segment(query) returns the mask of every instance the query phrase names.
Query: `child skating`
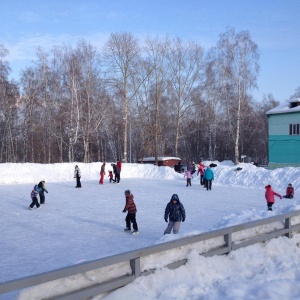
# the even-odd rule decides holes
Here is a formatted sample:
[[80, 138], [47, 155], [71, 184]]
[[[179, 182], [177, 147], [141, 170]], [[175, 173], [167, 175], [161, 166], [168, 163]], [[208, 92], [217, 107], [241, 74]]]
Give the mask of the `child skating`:
[[133, 193], [132, 195], [130, 191], [131, 190], [125, 190], [125, 195], [126, 201], [125, 206], [122, 212], [125, 213], [127, 212], [127, 215], [125, 219], [126, 225], [126, 229], [125, 227], [124, 231], [131, 231], [131, 224], [132, 222], [133, 229], [132, 234], [138, 234], [138, 226], [136, 220], [136, 213], [137, 211], [135, 203], [133, 199], [134, 199]]
[[38, 185], [35, 185], [31, 193], [31, 196], [32, 202], [29, 207], [29, 208], [31, 211], [36, 204], [37, 209], [40, 208], [40, 204], [39, 204], [37, 196], [39, 195], [39, 190]]
[[181, 203], [177, 194], [173, 194], [170, 201], [167, 205], [165, 209], [164, 219], [168, 224], [167, 228], [165, 229], [164, 234], [170, 234], [173, 228], [173, 233], [175, 234], [179, 233], [181, 221], [184, 222], [186, 217], [185, 210], [183, 204]]
[[186, 187], [191, 186], [191, 181], [192, 175], [191, 171], [187, 170], [185, 173], [184, 177], [185, 177], [187, 181], [186, 186], [188, 186]]

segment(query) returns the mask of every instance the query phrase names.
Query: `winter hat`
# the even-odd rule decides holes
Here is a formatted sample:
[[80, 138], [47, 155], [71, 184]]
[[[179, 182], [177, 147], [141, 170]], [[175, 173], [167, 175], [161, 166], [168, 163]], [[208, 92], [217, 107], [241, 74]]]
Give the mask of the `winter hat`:
[[289, 182], [288, 186], [292, 186], [291, 182], [290, 184]]
[[266, 188], [271, 188], [271, 185], [267, 185], [267, 186], [264, 187]]
[[179, 198], [177, 194], [173, 194], [171, 198], [171, 202], [172, 201], [174, 200], [179, 201]]
[[131, 191], [129, 190], [125, 190], [125, 196], [129, 196], [131, 193]]

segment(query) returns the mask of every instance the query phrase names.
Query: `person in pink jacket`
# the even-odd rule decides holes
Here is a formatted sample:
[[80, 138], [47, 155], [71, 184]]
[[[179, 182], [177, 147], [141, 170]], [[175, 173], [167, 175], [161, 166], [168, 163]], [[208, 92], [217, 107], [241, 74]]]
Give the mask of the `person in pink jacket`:
[[267, 206], [269, 211], [272, 211], [272, 207], [275, 202], [275, 200], [274, 196], [278, 196], [281, 200], [282, 198], [282, 196], [274, 191], [272, 189], [271, 185], [266, 185], [268, 186], [265, 186], [266, 191], [265, 194], [265, 198], [267, 202]]

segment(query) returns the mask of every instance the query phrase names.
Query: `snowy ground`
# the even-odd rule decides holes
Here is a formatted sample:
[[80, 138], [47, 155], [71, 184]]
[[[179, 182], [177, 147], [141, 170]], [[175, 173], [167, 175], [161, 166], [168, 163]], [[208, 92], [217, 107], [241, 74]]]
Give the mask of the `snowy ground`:
[[[300, 168], [287, 168], [271, 171], [248, 164], [239, 164], [243, 169], [236, 173], [231, 162], [217, 163], [212, 191], [207, 191], [199, 185], [199, 177], [194, 176], [191, 187], [186, 187], [184, 177], [167, 167], [157, 167], [149, 165], [123, 164], [120, 184], [109, 184], [107, 174], [104, 186], [98, 184], [101, 163], [79, 164], [82, 174], [82, 189], [74, 189], [75, 181], [73, 177], [74, 164], [55, 164], [51, 165], [29, 164], [0, 164], [0, 171], [2, 175], [0, 179], [1, 222], [0, 282], [31, 275], [163, 242], [189, 235], [250, 221], [289, 211], [299, 209]], [[194, 250], [189, 251], [189, 262], [184, 266], [174, 271], [163, 269], [150, 276], [139, 278], [133, 283], [105, 297], [105, 299], [203, 299], [300, 299], [300, 249], [300, 235], [295, 234], [292, 239], [281, 238], [235, 251], [226, 256], [207, 258], [201, 257]], [[186, 222], [182, 224], [180, 234], [162, 236], [166, 225], [163, 218], [165, 207], [173, 193], [178, 194], [186, 210]], [[137, 218], [140, 234], [135, 237], [123, 232], [125, 216], [122, 212], [125, 202], [124, 189], [130, 189], [134, 195], [138, 211]], [[290, 181], [294, 185], [296, 197], [291, 200], [277, 198], [273, 212], [267, 212], [264, 196], [264, 185], [271, 184], [275, 191], [284, 194], [286, 187]], [[50, 193], [46, 195], [46, 203], [38, 210], [28, 210], [31, 188], [43, 178], [46, 182], [46, 186]], [[33, 292], [25, 291], [18, 299], [34, 299]], [[15, 292], [8, 295], [0, 295], [0, 299], [17, 299]], [[106, 171], [112, 169], [108, 164]], [[174, 254], [170, 253], [170, 262]]]

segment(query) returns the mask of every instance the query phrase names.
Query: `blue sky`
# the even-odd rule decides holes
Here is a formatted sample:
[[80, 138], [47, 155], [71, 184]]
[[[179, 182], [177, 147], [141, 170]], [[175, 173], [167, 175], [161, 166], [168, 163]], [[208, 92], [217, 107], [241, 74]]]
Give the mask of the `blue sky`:
[[254, 98], [260, 101], [264, 95], [271, 94], [280, 102], [284, 101], [290, 97], [300, 85], [300, 0], [292, 0], [190, 0], [86, 0], [0, 0], [0, 42], [11, 52], [7, 58], [13, 71], [11, 76], [18, 80], [20, 70], [31, 65], [35, 57], [36, 47], [41, 46], [47, 51], [54, 46], [64, 44], [75, 45], [79, 39], [84, 39], [100, 49], [111, 33], [125, 31], [130, 32], [142, 40], [147, 36], [165, 35], [178, 36], [185, 40], [191, 40], [198, 41], [206, 50], [216, 44], [221, 33], [225, 32], [227, 27], [234, 27], [237, 31], [246, 30], [250, 33], [252, 40], [258, 44], [260, 55], [260, 72], [257, 83], [259, 89], [253, 92]]

